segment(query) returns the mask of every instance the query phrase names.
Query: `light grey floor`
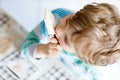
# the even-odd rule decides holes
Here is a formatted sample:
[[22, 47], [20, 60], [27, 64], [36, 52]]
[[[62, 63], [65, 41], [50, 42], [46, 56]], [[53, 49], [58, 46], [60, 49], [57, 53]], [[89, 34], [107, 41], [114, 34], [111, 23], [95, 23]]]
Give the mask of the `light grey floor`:
[[[56, 58], [57, 59], [53, 59], [45, 58], [38, 61], [34, 60], [28, 61], [24, 59], [21, 56], [20, 58], [19, 52], [15, 51], [17, 52], [14, 52], [10, 54], [6, 57], [3, 59], [2, 60], [0, 63], [1, 64], [0, 69], [0, 80], [78, 80], [79, 77], [76, 76], [65, 66], [64, 65], [60, 60]], [[4, 63], [1, 63], [2, 62]], [[10, 71], [11, 70], [13, 71]]]

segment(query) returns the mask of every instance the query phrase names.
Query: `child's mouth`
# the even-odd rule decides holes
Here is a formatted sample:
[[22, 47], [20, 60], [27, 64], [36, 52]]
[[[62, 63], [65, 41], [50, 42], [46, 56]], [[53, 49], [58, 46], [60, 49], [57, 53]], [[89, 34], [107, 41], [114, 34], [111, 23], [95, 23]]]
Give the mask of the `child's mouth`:
[[59, 44], [60, 44], [59, 40], [56, 34], [53, 36], [57, 39], [58, 43]]

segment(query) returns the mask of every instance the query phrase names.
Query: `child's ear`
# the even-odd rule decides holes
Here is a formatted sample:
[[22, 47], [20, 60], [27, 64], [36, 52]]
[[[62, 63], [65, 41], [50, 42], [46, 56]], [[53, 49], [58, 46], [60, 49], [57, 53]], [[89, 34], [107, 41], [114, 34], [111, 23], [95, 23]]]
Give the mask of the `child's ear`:
[[6, 53], [9, 49], [12, 43], [11, 39], [7, 37], [0, 37], [0, 53]]

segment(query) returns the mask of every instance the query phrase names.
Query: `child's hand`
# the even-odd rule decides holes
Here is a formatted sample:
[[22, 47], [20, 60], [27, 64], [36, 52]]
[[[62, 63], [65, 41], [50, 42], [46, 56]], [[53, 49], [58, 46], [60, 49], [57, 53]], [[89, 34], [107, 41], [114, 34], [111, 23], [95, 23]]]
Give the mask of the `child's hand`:
[[60, 45], [58, 44], [58, 40], [56, 38], [52, 38], [51, 37], [50, 42], [48, 45], [48, 56], [52, 57], [57, 56], [60, 54], [62, 49]]
[[34, 56], [35, 58], [46, 57], [54, 57], [58, 56], [61, 52], [62, 49], [58, 43], [57, 39], [55, 38], [51, 38], [50, 41], [50, 43], [46, 44], [40, 44], [35, 52]]

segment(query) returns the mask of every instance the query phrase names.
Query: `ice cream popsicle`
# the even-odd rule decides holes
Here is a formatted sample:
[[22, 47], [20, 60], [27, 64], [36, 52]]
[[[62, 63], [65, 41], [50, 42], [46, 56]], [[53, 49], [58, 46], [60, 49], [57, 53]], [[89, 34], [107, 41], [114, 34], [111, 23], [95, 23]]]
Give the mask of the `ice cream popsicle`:
[[51, 11], [47, 9], [45, 9], [44, 17], [44, 21], [49, 35], [51, 37], [49, 38], [54, 37], [55, 32], [54, 29], [56, 25], [55, 18]]

